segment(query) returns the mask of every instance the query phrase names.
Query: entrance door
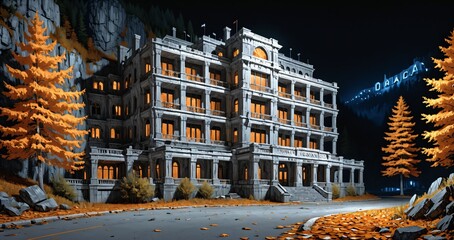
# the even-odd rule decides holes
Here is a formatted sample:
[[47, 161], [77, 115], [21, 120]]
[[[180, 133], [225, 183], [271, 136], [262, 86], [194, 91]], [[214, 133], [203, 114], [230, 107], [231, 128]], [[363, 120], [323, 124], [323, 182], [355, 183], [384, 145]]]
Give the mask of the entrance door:
[[278, 176], [279, 180], [279, 183], [284, 186], [288, 186], [288, 170], [287, 165], [282, 163], [283, 164], [279, 164], [279, 172]]

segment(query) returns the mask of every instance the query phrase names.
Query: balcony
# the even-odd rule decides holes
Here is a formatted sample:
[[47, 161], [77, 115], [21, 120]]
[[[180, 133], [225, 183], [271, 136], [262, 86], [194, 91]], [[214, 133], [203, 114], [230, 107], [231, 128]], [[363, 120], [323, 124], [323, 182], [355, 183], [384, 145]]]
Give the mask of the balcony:
[[329, 103], [324, 103], [324, 106], [328, 108], [333, 108], [333, 104]]
[[221, 140], [211, 140], [211, 143], [217, 145], [222, 145], [222, 146], [226, 145], [226, 142]]
[[213, 85], [217, 86], [226, 87], [227, 89], [228, 85], [226, 82], [218, 80], [212, 79], [210, 79], [210, 84]]
[[310, 128], [318, 130], [321, 130], [321, 126], [314, 124], [310, 124]]
[[161, 106], [165, 108], [176, 109], [180, 109], [180, 105], [178, 104], [176, 104], [172, 102], [161, 102]]
[[307, 126], [306, 123], [302, 122], [294, 122], [294, 125], [298, 127], [306, 127]]
[[272, 119], [271, 115], [259, 113], [253, 112], [251, 112], [251, 116], [252, 118], [256, 118], [266, 120], [272, 120]]
[[306, 101], [306, 97], [298, 95], [294, 95], [294, 99], [298, 101], [304, 101], [302, 102]]
[[260, 85], [252, 84], [250, 85], [250, 89], [260, 91], [262, 92], [273, 93], [273, 89], [269, 87]]
[[278, 94], [281, 98], [282, 97], [286, 98], [291, 99], [292, 95], [288, 93], [284, 92], [278, 92]]
[[162, 139], [171, 140], [179, 140], [179, 136], [178, 135], [166, 134], [162, 134]]
[[320, 100], [312, 99], [310, 99], [310, 101], [312, 104], [321, 105], [321, 104]]
[[291, 125], [291, 120], [279, 118], [278, 121], [283, 124], [290, 125]]
[[205, 143], [205, 139], [203, 138], [199, 138], [187, 137], [187, 141], [190, 142]]
[[203, 108], [192, 106], [187, 106], [187, 111], [193, 112], [196, 113], [205, 113], [205, 108]]
[[221, 116], [225, 117], [225, 112], [220, 110], [211, 110], [211, 114], [217, 116]]
[[179, 77], [180, 73], [172, 70], [169, 70], [163, 69], [161, 73], [162, 75], [166, 76], [175, 77]]
[[331, 127], [324, 127], [324, 131], [326, 131], [333, 132], [333, 128]]
[[186, 79], [189, 80], [193, 81], [198, 82], [204, 83], [204, 78], [200, 76], [196, 75], [186, 75]]

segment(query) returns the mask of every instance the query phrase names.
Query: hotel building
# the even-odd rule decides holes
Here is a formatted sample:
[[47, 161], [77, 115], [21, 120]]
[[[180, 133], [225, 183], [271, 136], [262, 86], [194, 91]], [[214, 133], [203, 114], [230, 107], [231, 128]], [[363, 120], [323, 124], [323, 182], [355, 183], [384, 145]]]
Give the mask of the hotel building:
[[214, 197], [234, 192], [243, 197], [279, 201], [294, 201], [330, 200], [332, 184], [340, 185], [342, 197], [347, 186], [353, 186], [358, 194], [364, 194], [363, 174], [364, 166], [362, 161], [344, 159], [336, 153], [338, 134], [336, 123], [338, 112], [336, 102], [337, 84], [313, 78], [314, 66], [288, 57], [278, 52], [282, 47], [277, 40], [260, 36], [245, 28], [232, 35], [226, 26], [222, 40], [204, 36], [194, 43], [175, 37], [175, 28], [172, 36], [154, 39], [143, 46], [139, 46], [140, 36], [136, 36], [137, 43], [133, 49], [119, 48], [120, 75], [94, 76], [86, 82], [86, 104], [88, 115], [87, 124], [90, 132], [88, 138], [85, 173], [68, 180], [78, 191], [80, 198], [93, 202], [115, 201], [118, 197], [118, 184], [120, 179], [133, 169], [155, 186], [157, 196], [166, 200], [173, 199], [177, 187], [183, 178], [188, 177], [197, 187], [207, 180], [215, 189]]

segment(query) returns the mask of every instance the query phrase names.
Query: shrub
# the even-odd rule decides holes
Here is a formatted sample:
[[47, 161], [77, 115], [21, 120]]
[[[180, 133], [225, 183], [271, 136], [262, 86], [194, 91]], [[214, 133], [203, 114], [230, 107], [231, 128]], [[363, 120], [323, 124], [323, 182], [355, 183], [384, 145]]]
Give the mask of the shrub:
[[332, 184], [332, 199], [336, 199], [340, 197], [340, 186], [337, 184]]
[[77, 195], [73, 187], [69, 185], [67, 181], [64, 178], [64, 177], [59, 174], [58, 174], [53, 177], [53, 178], [51, 182], [52, 187], [52, 191], [55, 195], [63, 197], [69, 200], [74, 201], [75, 198], [76, 200]]
[[154, 189], [146, 178], [141, 178], [133, 171], [123, 178], [120, 184], [120, 188], [121, 198], [130, 203], [141, 203], [148, 202], [154, 195]]
[[351, 184], [347, 186], [346, 191], [346, 195], [349, 196], [357, 196], [356, 192], [356, 188]]
[[196, 188], [192, 182], [187, 178], [187, 177], [183, 179], [177, 188], [177, 193], [176, 191], [177, 197], [177, 198], [181, 198], [187, 200], [189, 199], [191, 195], [196, 189]]
[[198, 195], [202, 198], [207, 199], [211, 198], [214, 192], [214, 190], [213, 186], [209, 184], [209, 183], [205, 181], [201, 186], [198, 191]]

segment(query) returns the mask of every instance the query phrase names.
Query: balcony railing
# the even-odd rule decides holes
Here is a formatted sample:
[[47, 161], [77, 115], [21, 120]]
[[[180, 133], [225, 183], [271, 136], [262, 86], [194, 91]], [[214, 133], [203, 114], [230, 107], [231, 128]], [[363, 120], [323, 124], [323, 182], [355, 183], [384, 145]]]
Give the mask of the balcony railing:
[[306, 97], [298, 95], [294, 95], [294, 99], [298, 101], [306, 101]]
[[272, 119], [271, 115], [259, 113], [253, 112], [251, 112], [251, 116], [252, 118], [256, 118], [266, 120], [270, 120]]
[[314, 104], [321, 105], [321, 104], [320, 100], [312, 99], [310, 99], [310, 102]]
[[321, 126], [313, 124], [310, 124], [310, 127], [313, 129], [320, 130], [321, 128]]
[[205, 143], [205, 139], [203, 138], [199, 138], [187, 137], [187, 141], [192, 142]]
[[175, 140], [179, 140], [179, 136], [178, 135], [166, 134], [162, 134], [162, 139]]
[[180, 73], [175, 71], [171, 70], [162, 69], [162, 75], [173, 77], [179, 77]]
[[264, 92], [272, 93], [273, 91], [273, 89], [269, 87], [260, 85], [252, 84], [250, 86], [251, 89], [259, 91]]
[[300, 127], [306, 127], [306, 123], [302, 122], [295, 122], [294, 125]]
[[290, 125], [291, 124], [291, 120], [279, 118], [278, 121], [283, 124]]
[[333, 108], [333, 104], [329, 103], [324, 103], [324, 106], [329, 108]]
[[278, 95], [281, 97], [292, 99], [291, 98], [292, 95], [288, 93], [284, 92], [278, 92]]
[[187, 110], [191, 112], [200, 113], [205, 113], [205, 108], [202, 108], [194, 106], [187, 106]]
[[324, 131], [327, 131], [332, 132], [333, 130], [333, 128], [331, 127], [324, 127]]
[[210, 84], [212, 85], [224, 87], [228, 87], [228, 83], [225, 82], [220, 80], [210, 79]]
[[198, 82], [202, 82], [202, 83], [204, 82], [204, 78], [200, 76], [196, 75], [186, 75], [186, 79], [189, 80]]
[[161, 106], [165, 108], [178, 109], [180, 109], [180, 105], [172, 102], [161, 102]]
[[225, 116], [225, 112], [220, 110], [211, 110], [211, 114], [217, 116]]
[[227, 143], [225, 141], [219, 140], [211, 140], [211, 143], [217, 145], [224, 145]]

